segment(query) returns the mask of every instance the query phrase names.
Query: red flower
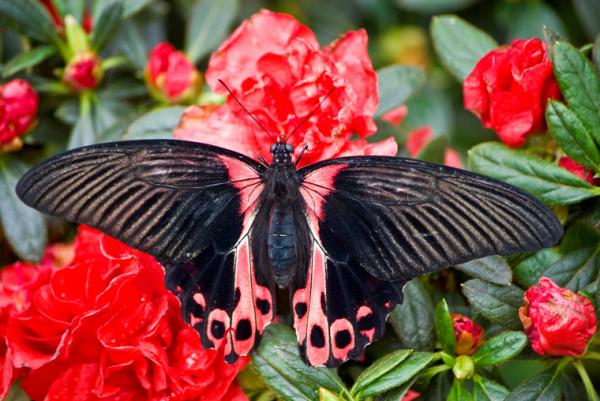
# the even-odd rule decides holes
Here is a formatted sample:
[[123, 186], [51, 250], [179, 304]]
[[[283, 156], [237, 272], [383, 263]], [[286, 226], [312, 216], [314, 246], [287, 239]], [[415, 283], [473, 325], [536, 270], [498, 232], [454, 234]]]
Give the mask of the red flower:
[[402, 401], [413, 401], [420, 397], [420, 393], [413, 390], [408, 390], [408, 392], [406, 393], [402, 399]]
[[381, 119], [391, 124], [396, 127], [400, 125], [408, 113], [408, 109], [406, 105], [401, 105], [385, 113], [381, 117]]
[[559, 88], [553, 76], [552, 65], [547, 53], [546, 46], [542, 40], [536, 38], [527, 40], [523, 39], [513, 41], [510, 45], [493, 50], [479, 60], [474, 69], [465, 80], [463, 90], [465, 108], [470, 110], [482, 120], [484, 126], [495, 130], [503, 142], [510, 146], [515, 147], [523, 145], [527, 135], [545, 130], [544, 113], [547, 99], [560, 97]]
[[519, 310], [519, 315], [532, 347], [535, 352], [541, 355], [570, 356], [579, 356], [585, 352], [587, 344], [596, 331], [596, 318], [593, 305], [588, 299], [567, 289], [561, 288], [548, 278], [540, 278], [537, 286], [532, 286], [525, 292], [523, 305]]
[[451, 314], [456, 340], [456, 353], [459, 355], [472, 355], [483, 342], [484, 340], [484, 332], [482, 328], [466, 316], [459, 314]]
[[[52, 0], [41, 0], [41, 2], [51, 16], [55, 26], [58, 30], [62, 31], [64, 28], [64, 23], [63, 19], [59, 14], [52, 2]], [[92, 30], [92, 25], [93, 21], [92, 17], [87, 10], [84, 13], [82, 24], [83, 29], [89, 34]]]
[[65, 267], [52, 269], [47, 280], [27, 296], [30, 307], [9, 317], [6, 337], [10, 367], [21, 368], [23, 389], [32, 399], [71, 400], [77, 394], [83, 400], [247, 400], [234, 382], [235, 376], [248, 360], [243, 358], [233, 365], [225, 364], [222, 352], [202, 349], [197, 333], [182, 320], [179, 301], [163, 287], [164, 274], [161, 266], [152, 258], [92, 229], [81, 226], [75, 242], [75, 257]]
[[[206, 74], [207, 83], [216, 93], [227, 94], [226, 90], [217, 80], [223, 80], [245, 106], [274, 136], [289, 135], [288, 141], [295, 146], [297, 155], [305, 143], [308, 147], [300, 164], [306, 164], [329, 158], [350, 155], [382, 154], [395, 155], [398, 147], [393, 138], [377, 143], [367, 143], [365, 138], [374, 133], [376, 128], [372, 118], [378, 104], [377, 79], [367, 52], [367, 36], [364, 30], [349, 32], [326, 47], [321, 49], [312, 31], [288, 15], [262, 10], [243, 23], [211, 57]], [[227, 147], [255, 158], [259, 154], [269, 159], [269, 145], [273, 141], [239, 106], [229, 95], [223, 106], [209, 112], [204, 109], [193, 108], [182, 118], [181, 125], [174, 133], [176, 138], [200, 141]], [[315, 110], [306, 123], [300, 124]], [[355, 140], [351, 139], [354, 134], [359, 137]]]
[[599, 180], [594, 178], [595, 173], [591, 170], [583, 166], [571, 159], [567, 157], [561, 157], [558, 163], [559, 166], [569, 171], [580, 178], [592, 184], [598, 185]]
[[202, 87], [202, 77], [198, 71], [185, 54], [177, 50], [169, 43], [163, 42], [155, 46], [149, 57], [145, 72], [146, 81], [152, 93], [157, 99], [170, 103], [189, 103], [195, 101]]
[[34, 124], [39, 101], [37, 94], [27, 81], [20, 79], [15, 79], [5, 84], [0, 87], [0, 143], [6, 143], [23, 134], [29, 130]]
[[[413, 158], [418, 156], [425, 147], [433, 138], [433, 132], [431, 126], [424, 126], [416, 129], [409, 133], [407, 137], [406, 148], [408, 155]], [[445, 150], [444, 157], [444, 164], [451, 167], [458, 168], [463, 168], [463, 166], [460, 155], [457, 151], [449, 147]]]
[[81, 91], [95, 88], [102, 78], [103, 73], [100, 58], [96, 56], [93, 52], [87, 51], [82, 51], [74, 56], [69, 62], [65, 69], [63, 76], [63, 80], [72, 88], [78, 91]]

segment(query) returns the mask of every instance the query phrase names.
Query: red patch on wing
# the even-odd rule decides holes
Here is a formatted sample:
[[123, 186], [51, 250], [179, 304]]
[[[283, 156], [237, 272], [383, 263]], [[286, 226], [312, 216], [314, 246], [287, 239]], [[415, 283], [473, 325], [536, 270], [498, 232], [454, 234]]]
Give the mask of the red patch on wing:
[[227, 169], [231, 181], [231, 185], [238, 189], [241, 203], [240, 210], [244, 217], [244, 231], [249, 227], [247, 224], [254, 211], [258, 199], [264, 188], [262, 181], [256, 170], [249, 165], [240, 160], [220, 155], [218, 156]]

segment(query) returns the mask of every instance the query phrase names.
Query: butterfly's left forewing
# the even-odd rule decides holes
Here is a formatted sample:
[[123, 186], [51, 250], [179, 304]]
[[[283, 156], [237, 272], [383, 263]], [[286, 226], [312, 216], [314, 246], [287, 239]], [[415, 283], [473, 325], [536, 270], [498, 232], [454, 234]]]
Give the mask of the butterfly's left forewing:
[[263, 187], [261, 176], [262, 166], [245, 156], [217, 147], [187, 142], [166, 141], [131, 141], [97, 145], [74, 150], [50, 159], [27, 174], [18, 185], [17, 192], [26, 203], [46, 213], [100, 229], [131, 246], [151, 254], [165, 266], [167, 287], [181, 300], [183, 317], [199, 331], [203, 344], [209, 348], [224, 348], [228, 361], [250, 352], [257, 343], [260, 335], [273, 316], [273, 297], [267, 277], [262, 276], [255, 266], [249, 246], [249, 236]]

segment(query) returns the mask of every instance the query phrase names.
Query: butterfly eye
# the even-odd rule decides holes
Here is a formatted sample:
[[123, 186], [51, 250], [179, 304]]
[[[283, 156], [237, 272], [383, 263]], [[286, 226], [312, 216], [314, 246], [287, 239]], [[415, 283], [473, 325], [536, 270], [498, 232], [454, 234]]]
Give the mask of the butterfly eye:
[[293, 152], [294, 149], [292, 145], [288, 143], [286, 143], [285, 146], [286, 151], [291, 152], [289, 153]]
[[272, 144], [270, 148], [270, 152], [273, 153], [274, 153], [277, 144]]

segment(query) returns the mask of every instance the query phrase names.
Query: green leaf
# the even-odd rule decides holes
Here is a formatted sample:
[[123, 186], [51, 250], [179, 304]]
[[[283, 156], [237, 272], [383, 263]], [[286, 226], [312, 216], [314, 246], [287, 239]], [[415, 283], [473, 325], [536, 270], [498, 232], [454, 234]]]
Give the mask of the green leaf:
[[570, 44], [566, 42], [558, 42], [554, 48], [554, 55], [553, 59], [554, 73], [562, 93], [568, 104], [570, 109], [575, 112], [583, 124], [591, 134], [597, 144], [600, 144], [600, 79], [596, 73], [590, 61], [578, 50]]
[[48, 13], [38, 0], [2, 0], [0, 3], [0, 18], [4, 18], [7, 26], [36, 40], [43, 43], [58, 42], [58, 37], [55, 27]]
[[277, 393], [280, 398], [287, 401], [308, 400], [319, 401], [319, 389], [323, 388], [337, 394], [347, 391], [343, 383], [334, 370], [325, 368], [314, 368], [307, 365], [300, 358], [294, 332], [285, 325], [271, 324], [266, 329], [260, 345], [256, 351], [252, 353], [252, 367], [270, 388]]
[[106, 42], [118, 29], [121, 22], [121, 18], [123, 13], [123, 4], [119, 1], [114, 0], [107, 5], [104, 6], [96, 21], [94, 21], [94, 30], [92, 31], [91, 40], [92, 47], [95, 51], [99, 51]]
[[96, 143], [96, 134], [94, 129], [94, 125], [91, 108], [92, 106], [90, 96], [82, 95], [80, 99], [79, 115], [76, 123], [71, 132], [68, 145], [68, 149], [73, 149], [78, 147], [90, 145]]
[[546, 371], [527, 380], [514, 389], [507, 397], [506, 400], [515, 401], [560, 401], [561, 390], [560, 375]]
[[443, 135], [433, 139], [427, 143], [417, 156], [419, 159], [431, 162], [440, 164], [444, 164], [444, 159], [446, 150], [449, 144], [448, 137]]
[[345, 400], [336, 394], [324, 388], [320, 388], [319, 391], [319, 401], [343, 401]]
[[153, 3], [154, 0], [123, 0], [124, 8], [123, 17], [126, 19], [139, 12], [149, 5]]
[[71, 15], [67, 15], [64, 20], [65, 22], [65, 34], [67, 41], [69, 50], [74, 54], [81, 52], [86, 51], [90, 49], [90, 45], [88, 36], [86, 32], [83, 28], [81, 24]]
[[452, 385], [447, 401], [469, 401], [473, 400], [472, 396], [465, 385], [464, 380], [455, 379]]
[[425, 14], [434, 14], [438, 13], [456, 11], [464, 9], [480, 0], [397, 0], [395, 1], [399, 8], [409, 11]]
[[378, 398], [379, 401], [397, 401], [402, 400], [411, 388], [416, 380], [416, 377], [411, 380], [403, 384], [399, 387], [390, 391]]
[[518, 317], [518, 308], [522, 305], [523, 291], [515, 286], [498, 286], [479, 279], [473, 279], [462, 284], [462, 290], [474, 310], [489, 320], [502, 326], [507, 328], [516, 330], [521, 328], [521, 324]]
[[564, 36], [548, 27], [544, 25], [543, 30], [543, 38], [547, 46], [547, 52], [551, 58], [553, 57], [554, 47], [558, 42], [566, 40]]
[[432, 380], [430, 384], [423, 392], [420, 399], [424, 401], [437, 401], [446, 400], [451, 388], [451, 375], [447, 372], [443, 372], [436, 375]]
[[118, 45], [123, 53], [127, 58], [138, 70], [142, 71], [145, 67], [150, 50], [145, 40], [141, 29], [135, 21], [131, 20], [127, 20], [122, 26], [115, 41]]
[[358, 376], [351, 390], [351, 394], [358, 394], [372, 384], [377, 382], [377, 380], [383, 377], [399, 365], [412, 354], [413, 350], [398, 350], [380, 358], [375, 361]]
[[489, 256], [483, 258], [477, 259], [455, 266], [455, 269], [459, 270], [472, 277], [479, 278], [492, 283], [500, 285], [510, 285], [512, 277], [512, 273], [509, 265], [503, 257], [499, 256]]
[[576, 11], [583, 25], [587, 32], [590, 37], [594, 37], [600, 33], [600, 3], [596, 0], [572, 0]]
[[433, 17], [431, 28], [431, 33], [434, 47], [441, 61], [446, 67], [458, 80], [462, 81], [472, 71], [478, 60], [490, 51], [498, 46], [497, 42], [485, 32], [477, 28], [459, 17], [450, 15]]
[[86, 0], [52, 0], [52, 4], [57, 8], [58, 14], [64, 17], [68, 15], [75, 17], [77, 21], [82, 22], [85, 8], [86, 4]]
[[546, 119], [550, 133], [555, 140], [568, 156], [577, 162], [595, 171], [600, 171], [600, 153], [589, 131], [581, 122], [576, 113], [560, 102], [550, 99], [547, 104], [546, 111]]
[[187, 28], [185, 38], [185, 52], [193, 63], [197, 63], [205, 56], [218, 47], [225, 38], [237, 14], [239, 6], [238, 0], [222, 0], [218, 1], [202, 0], [196, 0], [191, 9], [191, 13], [187, 24]]
[[455, 354], [456, 346], [456, 339], [452, 319], [445, 299], [442, 299], [437, 305], [435, 309], [435, 331], [437, 339], [440, 343], [443, 351], [451, 355]]
[[538, 251], [528, 256], [512, 268], [515, 275], [515, 281], [521, 286], [526, 288], [536, 284], [547, 267], [561, 258], [561, 253], [554, 248], [546, 248]]
[[6, 397], [3, 401], [30, 401], [30, 399], [20, 386], [17, 384], [13, 384], [10, 388]]
[[396, 65], [391, 65], [377, 71], [378, 85], [380, 92], [380, 99], [379, 106], [374, 117], [378, 117], [386, 112], [406, 102], [409, 98], [420, 90], [425, 85], [425, 75], [422, 69], [416, 67]]
[[0, 218], [4, 235], [20, 259], [31, 261], [40, 261], [46, 245], [46, 225], [43, 215], [21, 202], [14, 191], [19, 179], [30, 168], [16, 158], [5, 155], [0, 158], [0, 200]]
[[472, 170], [518, 187], [532, 194], [545, 203], [552, 205], [577, 203], [585, 199], [600, 195], [600, 188], [597, 188], [566, 170], [556, 165], [524, 152], [511, 150], [499, 143], [493, 142], [487, 142], [476, 146], [469, 151], [469, 163]]
[[5, 78], [29, 67], [37, 65], [52, 55], [56, 53], [55, 47], [47, 45], [48, 46], [40, 46], [32, 49], [26, 52], [21, 53], [14, 57], [5, 64], [2, 71], [3, 78]]
[[600, 34], [598, 34], [594, 43], [592, 58], [593, 58], [594, 65], [596, 69], [596, 73], [600, 75]]
[[527, 343], [527, 337], [523, 332], [515, 331], [507, 331], [488, 339], [477, 351], [472, 358], [477, 365], [497, 365], [505, 362], [511, 359], [520, 353]]
[[378, 377], [375, 381], [371, 381], [367, 386], [362, 386], [360, 391], [355, 390], [356, 384], [351, 391], [351, 394], [356, 395], [355, 399], [360, 400], [368, 397], [372, 397], [386, 392], [400, 386], [409, 381], [425, 368], [433, 360], [433, 354], [426, 352], [414, 352], [394, 368], [385, 374]]
[[134, 121], [130, 126], [125, 135], [126, 139], [167, 139], [172, 138], [172, 132], [179, 122], [185, 108], [181, 106], [170, 107], [157, 109], [143, 115]]
[[[582, 219], [583, 220], [577, 220], [568, 225], [562, 238], [560, 244], [560, 253], [565, 254], [587, 247], [592, 247], [600, 244], [600, 227], [596, 227], [595, 224], [598, 220], [591, 220], [594, 222], [590, 222]], [[589, 208], [588, 211], [592, 212], [593, 208]], [[546, 266], [550, 266], [549, 262]]]
[[600, 268], [600, 246], [594, 246], [575, 250], [564, 255], [562, 258], [551, 265], [541, 275], [551, 278], [559, 286], [568, 288], [576, 292], [583, 288], [594, 280]]
[[409, 348], [424, 351], [429, 351], [433, 350], [434, 342], [434, 306], [430, 296], [421, 282], [415, 277], [403, 287], [404, 301], [393, 310], [390, 316], [389, 321], [398, 336], [404, 345]]
[[495, 382], [480, 376], [477, 376], [474, 382], [473, 389], [473, 397], [474, 401], [504, 401], [509, 393], [509, 390], [505, 387]]

